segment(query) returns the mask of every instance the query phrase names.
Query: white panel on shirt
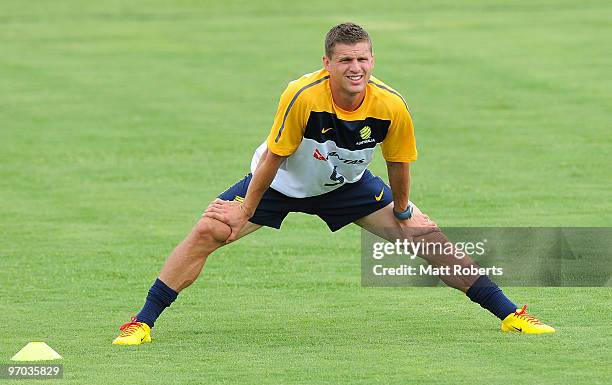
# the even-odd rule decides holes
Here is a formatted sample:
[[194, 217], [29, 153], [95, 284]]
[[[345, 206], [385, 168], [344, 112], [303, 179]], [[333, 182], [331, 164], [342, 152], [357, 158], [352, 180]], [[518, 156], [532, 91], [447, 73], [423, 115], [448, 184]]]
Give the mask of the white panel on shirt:
[[[370, 148], [353, 151], [337, 147], [334, 141], [327, 141], [323, 144], [311, 139], [303, 138], [297, 150], [282, 163], [271, 185], [273, 189], [291, 197], [301, 198], [319, 195], [332, 191], [345, 184], [357, 182], [362, 176], [367, 167], [372, 160], [375, 148]], [[265, 142], [256, 149], [251, 164], [251, 172], [254, 173], [260, 158], [268, 146]]]

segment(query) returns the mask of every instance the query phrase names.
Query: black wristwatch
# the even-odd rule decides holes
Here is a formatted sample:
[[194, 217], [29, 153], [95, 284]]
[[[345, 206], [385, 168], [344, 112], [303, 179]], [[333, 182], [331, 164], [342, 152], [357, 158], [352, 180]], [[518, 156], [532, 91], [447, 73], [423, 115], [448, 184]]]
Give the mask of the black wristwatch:
[[396, 218], [400, 220], [405, 220], [410, 219], [412, 218], [413, 210], [413, 205], [409, 202], [408, 206], [406, 210], [402, 212], [398, 212], [393, 209], [393, 213]]

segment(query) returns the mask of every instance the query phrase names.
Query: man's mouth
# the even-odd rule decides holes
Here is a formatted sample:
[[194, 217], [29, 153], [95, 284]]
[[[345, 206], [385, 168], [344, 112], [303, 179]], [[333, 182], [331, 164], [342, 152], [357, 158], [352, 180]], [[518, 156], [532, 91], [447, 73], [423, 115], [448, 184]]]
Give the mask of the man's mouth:
[[363, 77], [363, 75], [347, 75], [349, 76], [345, 76], [350, 80], [356, 82], [360, 81]]

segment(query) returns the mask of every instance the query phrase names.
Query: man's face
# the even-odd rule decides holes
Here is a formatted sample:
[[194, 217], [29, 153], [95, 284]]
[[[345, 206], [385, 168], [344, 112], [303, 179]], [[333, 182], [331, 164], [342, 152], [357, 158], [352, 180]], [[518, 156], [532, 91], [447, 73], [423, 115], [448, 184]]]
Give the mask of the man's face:
[[364, 41], [351, 45], [339, 43], [334, 46], [332, 55], [331, 57], [323, 56], [323, 64], [330, 74], [330, 79], [332, 92], [340, 92], [347, 96], [357, 95], [364, 92], [372, 71], [374, 64], [374, 58], [370, 50], [370, 45], [368, 41]]

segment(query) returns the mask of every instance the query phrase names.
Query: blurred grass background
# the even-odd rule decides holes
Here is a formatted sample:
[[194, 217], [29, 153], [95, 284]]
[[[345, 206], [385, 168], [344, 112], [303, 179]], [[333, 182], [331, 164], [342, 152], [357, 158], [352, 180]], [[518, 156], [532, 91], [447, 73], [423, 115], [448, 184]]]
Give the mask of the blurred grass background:
[[[359, 285], [359, 230], [353, 226], [332, 235], [318, 219], [296, 214], [289, 216], [281, 232], [264, 229], [210, 257], [205, 273], [156, 324], [155, 343], [132, 350], [110, 347], [117, 326], [138, 310], [166, 255], [184, 237], [209, 201], [247, 172], [252, 152], [268, 133], [279, 95], [290, 80], [320, 67], [324, 35], [331, 26], [349, 19], [363, 25], [372, 35], [377, 63], [375, 75], [403, 93], [414, 117], [420, 158], [413, 168], [412, 199], [441, 226], [611, 226], [611, 126], [612, 6], [606, 1], [425, 1], [280, 3], [263, 1], [106, 1], [90, 3], [67, 1], [0, 1], [0, 257], [3, 267], [0, 271], [0, 360], [5, 362], [28, 341], [45, 340], [65, 357], [65, 383], [186, 382], [265, 383], [509, 383], [529, 378], [536, 383], [605, 383], [612, 374], [608, 312], [612, 301], [609, 288], [510, 288], [506, 291], [519, 303], [529, 302], [535, 313], [558, 328], [559, 334], [542, 338], [499, 334], [497, 321], [456, 292], [446, 288], [363, 289]], [[386, 175], [380, 155], [371, 168], [376, 174]]]

